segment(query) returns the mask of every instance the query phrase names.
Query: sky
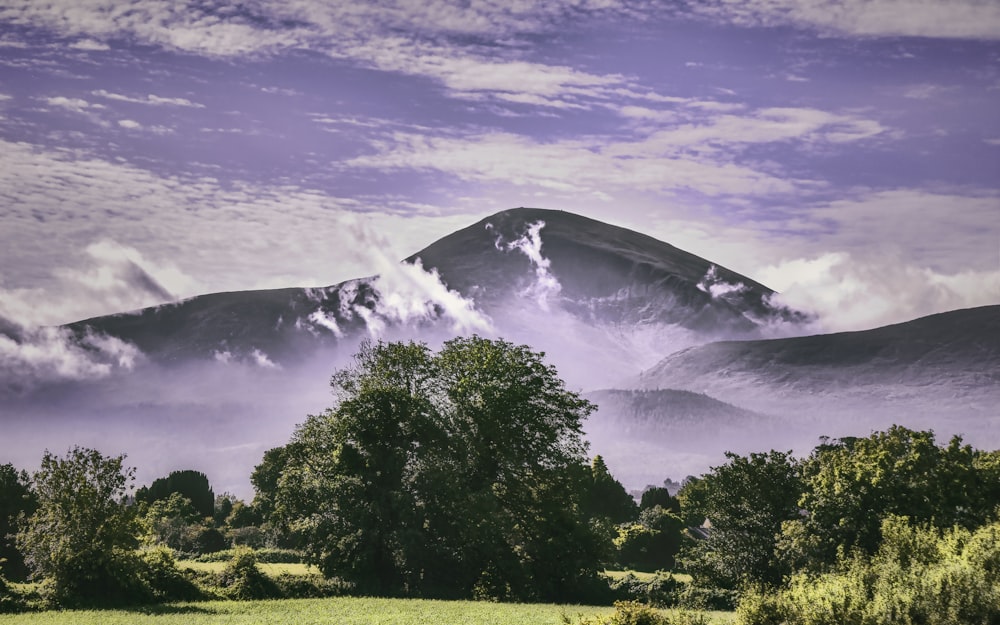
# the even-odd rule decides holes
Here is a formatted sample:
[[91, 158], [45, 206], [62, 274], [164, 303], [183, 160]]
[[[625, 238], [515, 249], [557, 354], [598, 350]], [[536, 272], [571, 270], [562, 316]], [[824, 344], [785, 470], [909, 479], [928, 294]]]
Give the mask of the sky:
[[385, 256], [402, 259], [443, 236], [500, 210], [524, 205], [567, 210], [643, 232], [776, 288], [786, 304], [817, 313], [828, 330], [862, 329], [955, 308], [1000, 303], [1000, 4], [993, 0], [725, 0], [642, 2], [630, 0], [377, 0], [373, 2], [160, 0], [2, 0], [0, 14], [0, 322], [31, 328], [142, 307], [208, 292], [329, 284], [374, 273]]

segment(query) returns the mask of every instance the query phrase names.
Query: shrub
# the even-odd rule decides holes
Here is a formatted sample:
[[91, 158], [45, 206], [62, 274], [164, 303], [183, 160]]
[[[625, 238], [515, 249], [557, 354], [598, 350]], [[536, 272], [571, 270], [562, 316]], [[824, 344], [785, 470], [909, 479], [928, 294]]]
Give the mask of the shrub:
[[273, 579], [280, 595], [285, 598], [323, 598], [348, 595], [354, 590], [353, 586], [336, 578], [326, 578], [318, 574], [298, 575], [283, 573]]
[[4, 577], [0, 574], [0, 614], [5, 613], [19, 612], [23, 610], [24, 606], [18, 595], [16, 595], [11, 587]]
[[640, 601], [659, 607], [671, 607], [678, 604], [682, 584], [678, 582], [671, 574], [657, 574], [655, 578], [649, 581], [643, 581], [630, 573], [625, 576], [611, 582], [610, 586], [616, 598], [622, 600]]
[[256, 555], [252, 549], [244, 548], [233, 549], [233, 558], [218, 578], [218, 584], [228, 598], [243, 600], [252, 599], [263, 599], [280, 597], [280, 592], [278, 586], [258, 569]]
[[[694, 613], [682, 610], [672, 614], [662, 613], [647, 605], [636, 601], [619, 601], [614, 603], [615, 611], [611, 616], [599, 616], [580, 619], [579, 625], [707, 625], [708, 621], [703, 614]], [[568, 625], [570, 622], [568, 618], [563, 617], [564, 623]]]
[[738, 610], [738, 622], [748, 625], [775, 625], [786, 622], [807, 625], [909, 625], [923, 623], [946, 625], [995, 625], [1000, 619], [1000, 523], [987, 526], [972, 532], [958, 527], [943, 533], [929, 527], [914, 527], [903, 517], [891, 517], [882, 523], [883, 544], [872, 559], [856, 556], [842, 559], [836, 571], [819, 575], [795, 574], [786, 587], [768, 596], [767, 591], [752, 590], [745, 593]]
[[194, 583], [191, 577], [187, 576], [176, 565], [173, 553], [169, 548], [157, 547], [140, 553], [140, 577], [148, 589], [149, 595], [157, 602], [193, 600], [203, 598], [203, 594]]

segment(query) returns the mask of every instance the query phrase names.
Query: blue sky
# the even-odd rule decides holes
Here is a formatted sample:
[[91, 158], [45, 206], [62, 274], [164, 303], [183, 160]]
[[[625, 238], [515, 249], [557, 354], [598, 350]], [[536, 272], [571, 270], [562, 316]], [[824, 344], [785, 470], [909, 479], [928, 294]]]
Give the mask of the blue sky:
[[60, 323], [212, 291], [331, 283], [372, 273], [385, 253], [398, 259], [495, 211], [520, 205], [565, 209], [648, 233], [777, 288], [789, 304], [818, 312], [827, 329], [858, 329], [965, 306], [1000, 303], [1000, 5], [992, 0], [750, 0], [746, 2], [634, 2], [630, 0], [320, 2], [316, 0], [253, 0], [239, 4], [169, 0], [5, 0], [0, 15], [0, 316], [22, 325]]

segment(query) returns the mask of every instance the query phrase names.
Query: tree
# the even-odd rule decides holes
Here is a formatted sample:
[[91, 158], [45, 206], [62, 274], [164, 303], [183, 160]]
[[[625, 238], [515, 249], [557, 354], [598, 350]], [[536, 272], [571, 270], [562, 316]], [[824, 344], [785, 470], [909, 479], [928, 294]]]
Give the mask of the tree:
[[614, 543], [618, 550], [619, 564], [625, 567], [645, 571], [668, 570], [675, 566], [675, 557], [679, 551], [683, 538], [684, 525], [682, 519], [659, 505], [641, 511], [638, 523], [630, 523], [619, 525], [619, 534]]
[[628, 494], [623, 485], [611, 475], [602, 456], [598, 455], [592, 461], [591, 470], [585, 485], [586, 491], [584, 502], [584, 512], [592, 518], [605, 518], [616, 524], [635, 520], [638, 513], [638, 508], [632, 496]]
[[659, 506], [667, 510], [676, 514], [680, 514], [681, 508], [678, 499], [672, 496], [668, 488], [664, 487], [649, 486], [642, 493], [639, 506], [640, 510], [646, 510]]
[[134, 480], [134, 469], [124, 467], [124, 456], [106, 457], [94, 450], [74, 446], [63, 459], [45, 451], [39, 471], [34, 474], [32, 482], [39, 508], [25, 521], [16, 541], [35, 579], [47, 579], [53, 600], [62, 605], [128, 601], [134, 598], [133, 558], [138, 530], [134, 509], [124, 503]]
[[[309, 559], [328, 576], [336, 575], [355, 584], [361, 593], [396, 594], [419, 580], [422, 523], [420, 505], [413, 487], [438, 437], [430, 399], [431, 357], [427, 347], [413, 343], [363, 344], [352, 367], [337, 371], [330, 381], [339, 404], [320, 415], [312, 415], [295, 430], [291, 444], [296, 450], [296, 455], [276, 458], [280, 452], [271, 453], [271, 463], [255, 471], [255, 484], [268, 483], [270, 466], [281, 465], [273, 514], [302, 536]], [[258, 497], [271, 499], [269, 494], [258, 491]]]
[[22, 554], [17, 548], [14, 539], [14, 534], [17, 529], [17, 521], [20, 515], [30, 515], [35, 509], [35, 500], [30, 488], [30, 479], [26, 471], [19, 471], [11, 464], [0, 465], [0, 576], [10, 580], [23, 581], [28, 573]]
[[782, 529], [782, 523], [800, 516], [798, 502], [802, 489], [798, 463], [789, 452], [771, 451], [767, 453], [754, 453], [745, 457], [727, 452], [728, 463], [715, 468], [698, 483], [698, 489], [703, 489], [703, 511], [711, 523], [711, 531], [707, 540], [699, 541], [685, 556], [685, 565], [698, 583], [732, 589], [750, 583], [777, 585], [788, 572], [786, 565], [775, 558], [776, 537]]
[[838, 552], [858, 549], [867, 554], [874, 554], [881, 542], [882, 520], [891, 515], [905, 516], [918, 523], [930, 522], [934, 527], [943, 528], [958, 525], [969, 528], [979, 525], [992, 515], [996, 500], [996, 483], [986, 477], [989, 473], [988, 455], [978, 454], [956, 436], [944, 447], [936, 445], [933, 432], [912, 430], [894, 425], [887, 431], [874, 433], [867, 438], [849, 438], [819, 446], [803, 465], [804, 489], [800, 504], [809, 514], [801, 521], [785, 528], [786, 544], [809, 549], [809, 553], [790, 553], [789, 558], [809, 562], [820, 568], [835, 561]]
[[272, 515], [301, 534], [310, 559], [326, 573], [351, 581], [363, 592], [506, 598], [555, 597], [567, 593], [582, 578], [596, 571], [595, 538], [580, 510], [580, 471], [586, 452], [580, 425], [593, 406], [565, 389], [555, 370], [527, 347], [474, 337], [449, 341], [434, 355], [424, 344], [382, 343], [362, 345], [353, 366], [335, 373], [331, 382], [338, 403], [321, 415], [309, 416], [292, 437], [296, 452], [254, 473], [265, 486], [272, 468], [281, 465]]
[[148, 487], [142, 487], [136, 493], [136, 501], [147, 503], [168, 499], [172, 494], [177, 493], [188, 499], [201, 517], [213, 517], [214, 511], [215, 497], [206, 474], [192, 470], [173, 471], [166, 478], [158, 478]]
[[155, 501], [147, 506], [142, 518], [142, 522], [146, 530], [146, 540], [153, 544], [161, 544], [179, 551], [192, 551], [194, 536], [202, 519], [192, 505], [189, 499], [177, 493], [172, 493], [169, 498]]

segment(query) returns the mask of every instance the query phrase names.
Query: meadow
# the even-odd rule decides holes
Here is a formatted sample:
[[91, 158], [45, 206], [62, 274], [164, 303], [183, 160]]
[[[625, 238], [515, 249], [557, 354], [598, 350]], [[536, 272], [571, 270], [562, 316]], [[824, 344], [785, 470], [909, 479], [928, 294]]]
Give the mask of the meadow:
[[[173, 603], [126, 610], [53, 611], [7, 615], [0, 615], [0, 625], [336, 625], [561, 625], [567, 619], [576, 624], [582, 615], [587, 617], [614, 613], [614, 608], [607, 607], [543, 604], [528, 604], [349, 597], [323, 599], [294, 599], [251, 601], [215, 601], [191, 603]], [[724, 625], [732, 622], [733, 614], [724, 612], [707, 613], [711, 625]]]

